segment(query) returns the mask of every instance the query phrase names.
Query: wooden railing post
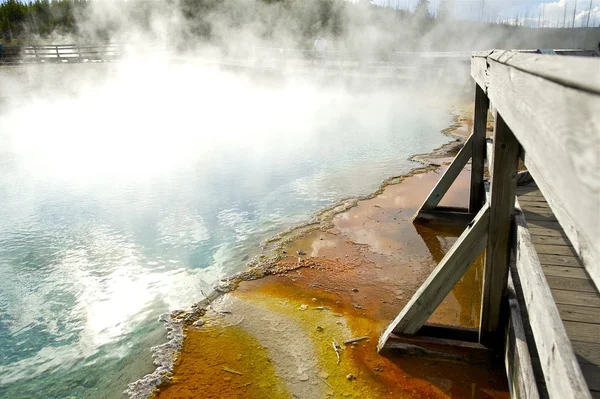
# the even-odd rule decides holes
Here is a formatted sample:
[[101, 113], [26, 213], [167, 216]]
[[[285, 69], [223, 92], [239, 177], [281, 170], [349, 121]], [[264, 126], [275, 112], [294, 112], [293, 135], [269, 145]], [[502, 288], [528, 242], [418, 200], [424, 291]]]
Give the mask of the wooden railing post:
[[487, 345], [496, 344], [500, 328], [501, 307], [507, 284], [510, 253], [510, 239], [511, 221], [514, 210], [516, 183], [520, 145], [510, 128], [506, 124], [498, 112], [495, 118], [494, 137], [493, 172], [491, 179], [489, 227], [483, 284], [480, 324], [480, 343]]
[[486, 148], [487, 115], [489, 104], [489, 98], [482, 88], [477, 84], [475, 84], [476, 88], [475, 97], [475, 106], [474, 106], [472, 151], [470, 191], [469, 208], [469, 213], [473, 214], [477, 213], [482, 206], [485, 198], [484, 191], [484, 161]]

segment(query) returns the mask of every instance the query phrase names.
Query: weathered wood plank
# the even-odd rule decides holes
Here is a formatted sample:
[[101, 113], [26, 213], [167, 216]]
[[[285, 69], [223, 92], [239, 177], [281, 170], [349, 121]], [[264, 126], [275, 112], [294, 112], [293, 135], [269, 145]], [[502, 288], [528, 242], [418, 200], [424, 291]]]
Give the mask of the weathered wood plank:
[[577, 357], [580, 364], [591, 364], [600, 365], [600, 344], [598, 343], [583, 342], [572, 340], [572, 344]]
[[564, 321], [564, 325], [571, 340], [572, 340], [597, 344], [600, 344], [600, 326], [597, 324], [588, 323], [584, 322], [568, 321]]
[[589, 59], [586, 57], [555, 57], [546, 55], [531, 53], [526, 54], [507, 50], [495, 50], [489, 55], [489, 59], [497, 61], [503, 64], [525, 72], [560, 84], [569, 87], [600, 94], [600, 64], [594, 59]]
[[519, 196], [517, 192], [517, 196], [521, 199], [520, 200], [521, 205], [525, 211], [525, 209], [530, 209], [534, 210], [538, 208], [545, 208], [549, 209], [549, 205], [547, 203], [544, 198], [540, 197], [526, 196]]
[[471, 156], [472, 160], [471, 165], [470, 193], [469, 204], [469, 212], [473, 214], [477, 213], [481, 208], [485, 200], [484, 187], [484, 161], [486, 150], [486, 140], [487, 118], [489, 103], [489, 99], [481, 87], [476, 84], [475, 91], [475, 101], [473, 121], [472, 146]]
[[564, 321], [565, 328], [570, 339], [583, 342], [600, 343], [600, 326], [596, 324], [587, 323], [583, 322], [569, 321]]
[[539, 254], [539, 259], [543, 266], [544, 265], [566, 266], [573, 267], [582, 267], [579, 259], [573, 256], [553, 255]]
[[[580, 341], [576, 339], [578, 337], [570, 334], [568, 330], [567, 330], [571, 344], [576, 355], [577, 360], [581, 366], [581, 364], [589, 364], [600, 365], [600, 342], [590, 342]], [[529, 318], [525, 316], [522, 318], [525, 334], [529, 342], [534, 342], [534, 339], [530, 324]], [[532, 350], [531, 358], [539, 357], [536, 350]], [[536, 374], [536, 379], [543, 380], [543, 373], [538, 373], [539, 375]], [[598, 324], [591, 324], [589, 325], [598, 327]]]
[[468, 226], [432, 273], [417, 291], [399, 315], [390, 323], [379, 339], [378, 352], [382, 349], [391, 333], [404, 334], [413, 334], [417, 332], [481, 253], [485, 247], [488, 232], [489, 208], [487, 202], [473, 220], [472, 225]]
[[582, 279], [587, 280], [590, 278], [584, 268], [580, 267], [570, 267], [547, 265], [542, 265], [543, 270], [547, 278], [552, 277], [566, 278], [575, 279]]
[[581, 364], [581, 368], [587, 382], [588, 382], [590, 390], [596, 391], [600, 391], [600, 367], [593, 365], [587, 364], [583, 363], [585, 364]]
[[553, 289], [552, 293], [556, 303], [561, 304], [566, 304], [571, 305], [592, 307], [596, 308], [600, 308], [600, 297], [596, 293], [580, 292], [571, 291], [569, 290]]
[[532, 201], [546, 201], [542, 193], [537, 189], [532, 189], [529, 187], [518, 187], [517, 190], [517, 195], [520, 197], [526, 197], [526, 199], [528, 199]]
[[521, 316], [521, 311], [512, 277], [513, 276], [509, 275], [507, 290], [507, 295], [510, 311], [508, 332], [507, 333], [505, 349], [505, 364], [511, 398], [527, 398], [534, 399], [539, 398], [539, 394], [531, 361], [530, 353]]
[[494, 134], [494, 151], [491, 160], [493, 164], [493, 173], [491, 178], [489, 231], [486, 249], [486, 261], [483, 276], [483, 282], [480, 324], [480, 344], [492, 344], [495, 338], [495, 333], [500, 329], [500, 317], [501, 305], [505, 292], [508, 275], [508, 267], [510, 248], [510, 239], [511, 217], [514, 207], [515, 200], [516, 182], [520, 145], [504, 121], [499, 112], [495, 117]]
[[[552, 230], [557, 233], [560, 233], [560, 235], [566, 237], [562, 228], [558, 222], [554, 221], [542, 221], [528, 220], [528, 225], [530, 229], [545, 229]], [[519, 197], [519, 203], [521, 198], [523, 197]]]
[[[597, 92], [583, 91], [548, 78], [535, 76], [507, 64], [510, 53], [502, 57], [488, 58], [488, 82], [487, 91], [490, 99], [514, 132], [527, 154], [525, 164], [546, 199], [596, 285], [600, 286], [600, 246], [595, 242], [600, 235], [600, 121], [596, 112], [600, 107], [600, 96]], [[597, 76], [589, 79], [597, 80]]]
[[597, 292], [596, 288], [591, 281], [587, 279], [573, 278], [550, 276], [546, 274], [546, 277], [550, 287], [553, 289], [557, 289], [574, 291], [583, 292], [595, 293]]
[[[436, 184], [424, 202], [420, 209], [428, 211], [432, 210], [437, 206], [452, 184], [456, 179], [467, 163], [471, 156], [473, 147], [473, 134], [471, 134], [463, 146], [450, 165]], [[418, 211], [415, 217], [416, 219], [418, 216]]]
[[600, 324], [598, 324], [600, 321], [600, 309], [595, 307], [579, 306], [571, 305], [567, 304], [557, 303], [557, 305], [560, 314], [563, 321], [571, 321], [594, 324], [596, 325], [596, 330], [598, 331], [598, 335], [600, 335]]
[[552, 235], [546, 235], [544, 234], [546, 231], [538, 229], [534, 230], [530, 228], [530, 233], [532, 237], [532, 241], [534, 245], [542, 245], [563, 246], [567, 247], [572, 248], [571, 244], [567, 241], [566, 237], [562, 236]]
[[529, 220], [536, 220], [544, 222], [556, 222], [558, 221], [554, 214], [546, 214], [546, 215], [535, 212], [532, 212], [528, 210], [525, 210], [524, 213], [528, 219]]
[[527, 308], [530, 326], [534, 336], [540, 361], [548, 391], [551, 398], [590, 398], [591, 396], [574, 353], [550, 289], [548, 285], [535, 249], [532, 243], [525, 218], [517, 200], [515, 213], [516, 265], [520, 279], [524, 301]]
[[486, 92], [487, 88], [487, 78], [486, 74], [487, 66], [487, 62], [486, 57], [492, 52], [488, 52], [484, 53], [480, 53], [472, 57], [471, 64], [471, 75], [477, 84]]
[[546, 206], [527, 206], [522, 204], [523, 210], [525, 212], [533, 213], [546, 216], [549, 215], [553, 215], [553, 212], [547, 204], [544, 205]]
[[538, 244], [534, 246], [539, 254], [558, 255], [567, 256], [577, 256], [573, 248], [573, 247], [568, 246], [552, 245], [544, 244]]

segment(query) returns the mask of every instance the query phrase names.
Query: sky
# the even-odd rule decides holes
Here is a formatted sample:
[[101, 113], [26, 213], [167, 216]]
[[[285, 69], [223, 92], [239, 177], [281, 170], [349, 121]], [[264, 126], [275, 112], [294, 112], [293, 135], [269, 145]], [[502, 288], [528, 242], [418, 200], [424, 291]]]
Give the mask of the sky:
[[[519, 21], [523, 21], [530, 26], [538, 26], [538, 20], [541, 27], [562, 27], [566, 9], [566, 18], [567, 26], [571, 26], [573, 22], [573, 13], [576, 2], [577, 6], [575, 17], [575, 26], [586, 26], [591, 0], [430, 0], [430, 12], [435, 13], [441, 1], [448, 1], [454, 4], [453, 10], [455, 18], [479, 20], [483, 3], [484, 20], [500, 21], [514, 21], [519, 14]], [[375, 4], [413, 10], [418, 0], [371, 0]], [[589, 26], [600, 26], [600, 0], [592, 0]]]

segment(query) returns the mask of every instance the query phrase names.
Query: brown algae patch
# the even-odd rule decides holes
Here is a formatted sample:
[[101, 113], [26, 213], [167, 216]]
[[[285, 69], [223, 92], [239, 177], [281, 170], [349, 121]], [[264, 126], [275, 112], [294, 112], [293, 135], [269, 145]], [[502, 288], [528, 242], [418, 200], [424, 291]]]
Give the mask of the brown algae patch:
[[155, 397], [160, 398], [253, 398], [260, 399], [264, 398], [285, 399], [292, 397], [281, 384], [275, 373], [268, 352], [254, 337], [239, 326], [207, 321], [205, 327], [187, 327], [185, 340], [175, 367], [175, 376], [170, 383], [163, 385]]
[[[486, 370], [480, 367], [462, 363], [458, 365], [442, 361], [435, 361], [405, 357], [381, 356], [376, 353], [376, 346], [380, 330], [377, 326], [384, 326], [383, 321], [374, 319], [371, 304], [377, 302], [377, 298], [371, 302], [364, 300], [366, 296], [362, 286], [357, 292], [340, 287], [328, 287], [311, 279], [311, 274], [330, 274], [331, 269], [324, 271], [312, 266], [279, 276], [271, 276], [264, 279], [242, 284], [234, 295], [249, 301], [262, 303], [266, 312], [283, 314], [297, 321], [302, 328], [289, 336], [293, 339], [289, 344], [294, 346], [295, 337], [309, 336], [315, 347], [319, 367], [315, 372], [318, 380], [326, 376], [329, 390], [325, 391], [333, 397], [380, 398], [393, 396], [404, 398], [444, 398], [449, 396], [455, 398], [508, 398], [503, 368]], [[339, 343], [341, 347], [339, 365], [332, 341]], [[343, 343], [355, 337], [368, 337], [354, 344]], [[348, 380], [349, 373], [355, 378]]]

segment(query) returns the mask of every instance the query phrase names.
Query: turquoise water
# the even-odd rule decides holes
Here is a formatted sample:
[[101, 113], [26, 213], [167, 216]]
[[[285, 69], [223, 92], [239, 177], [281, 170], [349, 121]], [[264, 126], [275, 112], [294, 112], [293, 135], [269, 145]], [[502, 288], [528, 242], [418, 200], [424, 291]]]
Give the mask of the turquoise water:
[[63, 92], [28, 89], [0, 110], [0, 338], [0, 398], [120, 398], [126, 385], [152, 370], [150, 347], [166, 340], [158, 315], [197, 302], [216, 280], [239, 270], [259, 251], [259, 243], [275, 233], [308, 219], [313, 213], [343, 197], [370, 193], [388, 176], [405, 173], [417, 165], [406, 158], [411, 154], [429, 151], [448, 140], [438, 132], [449, 124], [450, 116], [442, 110], [427, 108], [414, 93], [409, 95], [397, 88], [361, 90], [333, 86], [317, 88], [307, 83], [281, 83], [268, 87], [217, 72], [178, 66], [149, 70], [124, 69], [91, 81], [72, 79]]

